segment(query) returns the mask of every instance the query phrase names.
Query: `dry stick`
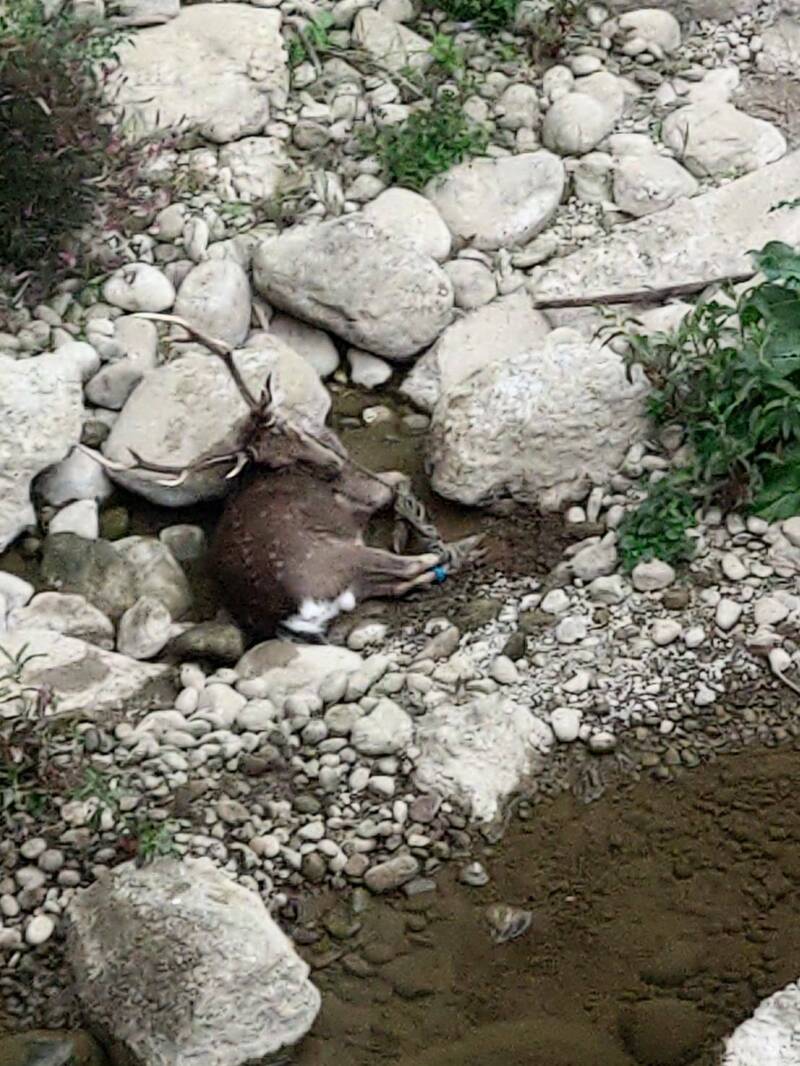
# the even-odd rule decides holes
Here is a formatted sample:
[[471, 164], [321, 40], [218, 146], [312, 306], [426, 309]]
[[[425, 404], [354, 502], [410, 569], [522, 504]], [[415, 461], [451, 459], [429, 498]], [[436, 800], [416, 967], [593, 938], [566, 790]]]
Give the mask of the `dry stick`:
[[661, 302], [672, 297], [695, 294], [712, 285], [727, 283], [736, 284], [750, 280], [757, 274], [756, 270], [747, 273], [728, 275], [706, 280], [686, 283], [655, 289], [644, 289], [621, 293], [602, 294], [585, 297], [562, 297], [537, 300], [532, 301], [534, 308], [540, 310], [584, 307], [599, 304], [611, 305], [616, 304]]

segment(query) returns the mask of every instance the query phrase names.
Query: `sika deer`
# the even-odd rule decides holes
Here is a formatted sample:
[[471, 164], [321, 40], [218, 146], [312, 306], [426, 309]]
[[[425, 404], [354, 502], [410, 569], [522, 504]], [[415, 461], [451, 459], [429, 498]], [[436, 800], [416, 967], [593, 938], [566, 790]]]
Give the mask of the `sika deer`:
[[[260, 400], [253, 396], [237, 368], [229, 345], [206, 336], [175, 315], [140, 315], [181, 325], [224, 360], [250, 412], [242, 428], [239, 446], [235, 452], [203, 457], [184, 469], [149, 463], [133, 452], [138, 467], [164, 475], [165, 484], [181, 483], [191, 472], [217, 464], [232, 463], [229, 479], [243, 473], [242, 482], [229, 498], [214, 537], [209, 558], [225, 602], [238, 621], [257, 638], [283, 631], [310, 640], [321, 639], [328, 624], [342, 611], [352, 610], [359, 601], [376, 597], [399, 597], [414, 589], [441, 581], [468, 558], [475, 558], [479, 536], [448, 546], [442, 542], [419, 501], [410, 493], [408, 479], [398, 473], [375, 474], [354, 463], [333, 431], [326, 426], [312, 428], [274, 403], [268, 376]], [[363, 538], [371, 516], [393, 504], [399, 520], [414, 528], [429, 551], [419, 555], [403, 555], [365, 545]], [[93, 452], [95, 458], [112, 469], [135, 469], [123, 466]], [[401, 529], [396, 527], [395, 547], [399, 545]]]

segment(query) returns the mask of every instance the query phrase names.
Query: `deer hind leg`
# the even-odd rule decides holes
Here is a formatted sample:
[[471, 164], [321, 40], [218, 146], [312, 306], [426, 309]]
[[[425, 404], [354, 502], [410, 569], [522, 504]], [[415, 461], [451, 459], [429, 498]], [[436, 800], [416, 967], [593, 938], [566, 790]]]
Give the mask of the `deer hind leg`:
[[412, 589], [430, 584], [437, 580], [436, 569], [441, 561], [438, 553], [430, 553], [414, 556], [403, 556], [379, 549], [363, 548], [358, 557], [358, 573], [354, 589], [357, 599], [401, 596]]

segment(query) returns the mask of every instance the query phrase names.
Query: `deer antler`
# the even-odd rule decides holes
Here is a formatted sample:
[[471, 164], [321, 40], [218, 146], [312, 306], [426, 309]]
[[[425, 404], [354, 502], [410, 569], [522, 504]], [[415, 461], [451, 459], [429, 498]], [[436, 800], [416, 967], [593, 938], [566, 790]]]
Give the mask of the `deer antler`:
[[[179, 326], [195, 337], [224, 361], [240, 393], [251, 411], [260, 411], [264, 409], [263, 402], [256, 399], [251, 392], [235, 363], [232, 356], [232, 349], [230, 345], [203, 332], [181, 317], [168, 314], [148, 312], [138, 312], [134, 317], [170, 323]], [[271, 395], [265, 382], [265, 395]]]
[[144, 459], [132, 449], [128, 449], [136, 462], [135, 466], [108, 459], [101, 453], [80, 443], [78, 447], [106, 469], [119, 472], [132, 472], [138, 469], [169, 476], [155, 479], [157, 483], [169, 487], [176, 487], [184, 483], [191, 474], [225, 463], [232, 462], [235, 466], [225, 475], [225, 479], [233, 479], [239, 474], [250, 459], [245, 451], [236, 451], [208, 457], [183, 466], [174, 466], [152, 463]]

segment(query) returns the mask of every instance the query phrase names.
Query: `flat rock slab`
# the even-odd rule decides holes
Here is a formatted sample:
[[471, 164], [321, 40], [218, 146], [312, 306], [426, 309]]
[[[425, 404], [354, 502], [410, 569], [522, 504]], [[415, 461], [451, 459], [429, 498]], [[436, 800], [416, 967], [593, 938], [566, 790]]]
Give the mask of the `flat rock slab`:
[[800, 150], [769, 166], [704, 195], [678, 202], [654, 217], [648, 217], [615, 229], [606, 239], [531, 271], [528, 288], [536, 301], [562, 297], [579, 297], [660, 288], [745, 272], [753, 268], [749, 252], [775, 239], [792, 245], [800, 243], [800, 209], [785, 208], [771, 210], [781, 201], [795, 199], [800, 182]]
[[22, 671], [21, 682], [34, 688], [48, 687], [53, 693], [55, 710], [59, 713], [78, 711], [84, 719], [101, 720], [107, 712], [161, 704], [175, 692], [171, 682], [171, 668], [165, 665], [142, 663], [78, 639], [49, 630], [18, 627], [0, 637], [0, 648], [12, 656], [23, 655], [31, 658]]
[[120, 65], [108, 85], [111, 99], [132, 123], [135, 130], [145, 136], [158, 130], [195, 129], [210, 141], [223, 144], [262, 131], [270, 119], [270, 103], [281, 104], [288, 91], [287, 57], [280, 31], [281, 17], [278, 11], [236, 3], [204, 3], [183, 8], [178, 16], [165, 24], [144, 29], [120, 50]]

